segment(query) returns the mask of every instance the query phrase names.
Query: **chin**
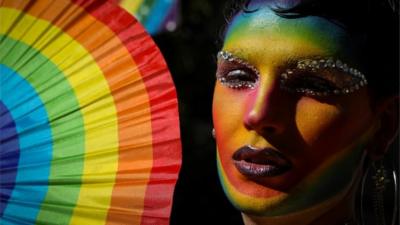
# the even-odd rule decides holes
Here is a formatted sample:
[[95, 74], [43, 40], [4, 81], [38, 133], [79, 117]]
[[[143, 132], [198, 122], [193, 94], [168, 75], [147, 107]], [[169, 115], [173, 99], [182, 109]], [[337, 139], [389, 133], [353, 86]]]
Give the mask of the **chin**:
[[[280, 206], [288, 196], [288, 194], [271, 188], [268, 188], [251, 180], [245, 179], [241, 179], [237, 177], [235, 186], [227, 175], [224, 169], [222, 168], [220, 160], [218, 160], [218, 172], [221, 183], [226, 196], [233, 206], [240, 211], [247, 214], [257, 215], [261, 216], [274, 209]], [[236, 186], [240, 186], [239, 190]], [[245, 190], [245, 194], [244, 192], [240, 190]]]

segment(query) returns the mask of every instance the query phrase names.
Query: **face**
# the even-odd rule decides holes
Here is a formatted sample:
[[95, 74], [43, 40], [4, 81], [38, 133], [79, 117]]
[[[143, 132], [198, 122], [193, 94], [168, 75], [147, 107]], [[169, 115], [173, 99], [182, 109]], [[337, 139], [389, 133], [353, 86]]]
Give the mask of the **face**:
[[[224, 42], [223, 51], [218, 58], [217, 78], [213, 104], [213, 119], [216, 132], [218, 166], [220, 179], [226, 194], [232, 203], [241, 211], [264, 216], [281, 216], [318, 207], [327, 207], [330, 203], [344, 196], [354, 185], [364, 153], [363, 149], [375, 131], [374, 116], [371, 109], [366, 84], [360, 64], [355, 60], [356, 50], [351, 47], [356, 46], [355, 42], [343, 29], [320, 17], [308, 17], [293, 19], [279, 17], [267, 7], [260, 6], [256, 12], [236, 15], [229, 26]], [[338, 67], [338, 61], [347, 65]], [[335, 65], [329, 64], [333, 60]]]

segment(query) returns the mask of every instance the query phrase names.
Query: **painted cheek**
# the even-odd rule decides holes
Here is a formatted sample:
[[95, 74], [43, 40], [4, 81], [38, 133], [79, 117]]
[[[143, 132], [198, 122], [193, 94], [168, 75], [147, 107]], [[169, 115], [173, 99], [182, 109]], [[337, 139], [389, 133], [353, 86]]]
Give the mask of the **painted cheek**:
[[[296, 109], [296, 115], [295, 119], [297, 128], [302, 138], [306, 144], [311, 147], [319, 140], [324, 136], [340, 122], [342, 112], [340, 110], [337, 106], [322, 103], [312, 98], [304, 97], [299, 100]], [[335, 141], [334, 135], [329, 137], [332, 141]]]
[[243, 124], [243, 118], [246, 110], [247, 98], [245, 91], [239, 90], [230, 89], [217, 84], [214, 97], [213, 108], [213, 118], [214, 126], [216, 130], [218, 141], [222, 144], [236, 145], [242, 143], [245, 136], [245, 130]]
[[323, 103], [311, 98], [304, 97], [299, 100], [296, 111], [296, 125], [301, 136], [307, 147], [301, 152], [301, 156], [296, 157], [309, 162], [307, 165], [303, 165], [304, 167], [312, 170], [321, 164], [329, 161], [334, 158], [344, 150], [352, 152], [355, 147], [348, 147], [357, 142], [356, 150], [357, 146], [364, 143], [360, 138], [368, 127], [353, 124], [350, 118], [353, 118], [351, 106], [345, 106], [346, 110], [340, 106]]
[[218, 151], [218, 154], [221, 166], [225, 172], [235, 177], [240, 176], [232, 163], [232, 156], [235, 151], [247, 143], [247, 140], [249, 133], [243, 126], [243, 118], [247, 107], [249, 94], [244, 90], [236, 90], [227, 88], [217, 83], [215, 90], [213, 106], [213, 114], [214, 126], [216, 130], [216, 135]]

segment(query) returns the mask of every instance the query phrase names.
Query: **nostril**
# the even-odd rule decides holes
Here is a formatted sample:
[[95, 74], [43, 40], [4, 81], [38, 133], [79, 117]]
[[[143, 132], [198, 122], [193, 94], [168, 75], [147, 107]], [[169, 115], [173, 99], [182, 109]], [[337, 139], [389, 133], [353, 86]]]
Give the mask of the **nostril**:
[[271, 111], [266, 111], [264, 107], [263, 110], [253, 110], [246, 115], [243, 121], [243, 124], [245, 128], [249, 131], [255, 131], [260, 134], [262, 135], [267, 134], [271, 134], [269, 135], [280, 133], [282, 130], [282, 122], [279, 116], [275, 114], [272, 114]]
[[266, 126], [268, 127], [264, 127], [262, 128], [263, 132], [263, 133], [268, 134], [272, 134], [276, 132], [277, 130], [275, 127], [271, 126]]
[[259, 133], [266, 134], [273, 134], [277, 132], [278, 128], [272, 125], [268, 125], [267, 122], [263, 121], [259, 121], [259, 122], [256, 121], [251, 119], [247, 119], [244, 123], [245, 128], [250, 131], [251, 130], [253, 130]]
[[251, 120], [246, 120], [244, 123], [245, 128], [250, 131], [251, 130], [257, 130], [259, 124], [253, 120], [249, 119]]
[[249, 123], [246, 121], [244, 123], [245, 128], [250, 131], [250, 130], [254, 130], [253, 125]]
[[278, 132], [279, 128], [278, 124], [275, 120], [275, 123], [271, 118], [264, 116], [260, 116], [258, 113], [250, 112], [244, 120], [244, 126], [247, 130], [251, 131], [252, 130], [258, 132], [256, 133], [265, 134], [274, 134]]

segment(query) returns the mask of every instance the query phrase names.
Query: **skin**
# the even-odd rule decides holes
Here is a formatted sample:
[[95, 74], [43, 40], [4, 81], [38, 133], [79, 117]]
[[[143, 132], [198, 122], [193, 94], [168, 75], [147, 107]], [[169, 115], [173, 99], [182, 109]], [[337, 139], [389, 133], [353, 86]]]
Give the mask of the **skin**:
[[[295, 94], [282, 90], [279, 86], [279, 76], [289, 61], [317, 56], [338, 58], [357, 68], [362, 68], [355, 59], [354, 39], [348, 36], [345, 30], [320, 17], [309, 17], [294, 19], [287, 19], [278, 16], [267, 7], [261, 7], [258, 11], [248, 14], [240, 14], [235, 17], [228, 28], [223, 48], [254, 66], [261, 74], [255, 89], [233, 89], [216, 82], [213, 105], [213, 119], [216, 132], [218, 165], [220, 179], [226, 194], [234, 206], [244, 213], [245, 224], [295, 224], [339, 224], [352, 217], [351, 206], [353, 195], [361, 176], [361, 165], [365, 156], [365, 148], [380, 125], [372, 108], [367, 88], [363, 88], [351, 94], [318, 98]], [[234, 165], [232, 159], [233, 153], [246, 144], [260, 148], [270, 147], [284, 154], [293, 164], [292, 169], [279, 176], [259, 178], [250, 178], [241, 174]]]

